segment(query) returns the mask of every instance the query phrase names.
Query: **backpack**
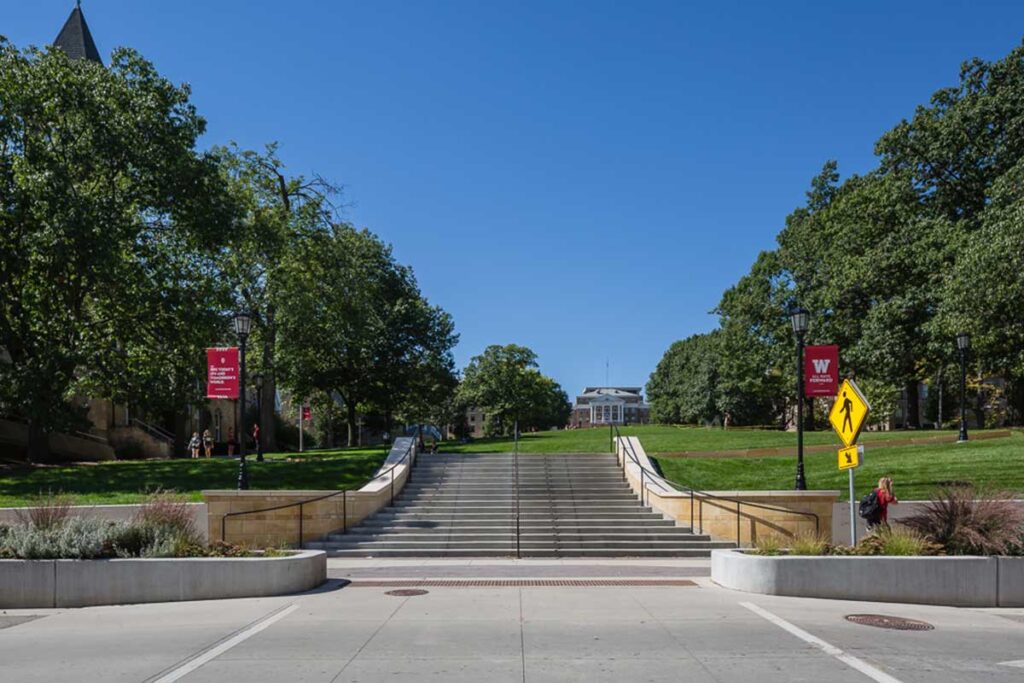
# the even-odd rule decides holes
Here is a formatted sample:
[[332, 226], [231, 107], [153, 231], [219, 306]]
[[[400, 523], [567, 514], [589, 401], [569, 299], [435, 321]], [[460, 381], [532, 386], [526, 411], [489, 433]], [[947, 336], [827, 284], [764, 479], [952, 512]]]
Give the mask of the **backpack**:
[[881, 511], [881, 507], [879, 503], [877, 491], [873, 490], [864, 496], [859, 505], [859, 516], [864, 519], [869, 521], [878, 517]]

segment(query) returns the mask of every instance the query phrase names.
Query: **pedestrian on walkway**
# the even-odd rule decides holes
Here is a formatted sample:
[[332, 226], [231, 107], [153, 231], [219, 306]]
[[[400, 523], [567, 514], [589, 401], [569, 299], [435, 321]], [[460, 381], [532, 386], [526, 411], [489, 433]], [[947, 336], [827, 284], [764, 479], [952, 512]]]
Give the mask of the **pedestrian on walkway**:
[[188, 447], [190, 451], [191, 458], [195, 459], [199, 458], [201, 442], [198, 432], [193, 432], [192, 436], [189, 442]]
[[878, 481], [878, 485], [874, 492], [877, 498], [878, 513], [868, 521], [868, 527], [869, 531], [874, 531], [878, 529], [889, 529], [887, 512], [889, 504], [898, 504], [898, 500], [893, 492], [893, 483], [891, 477], [883, 477]]
[[228, 456], [234, 456], [237, 449], [237, 442], [234, 435], [234, 427], [229, 428], [227, 443]]
[[260, 437], [260, 428], [257, 422], [253, 424], [252, 437], [257, 456], [257, 461], [262, 462], [263, 460], [262, 447]]
[[206, 458], [210, 458], [212, 456], [212, 452], [214, 443], [213, 438], [209, 430], [209, 429], [204, 430], [202, 440]]

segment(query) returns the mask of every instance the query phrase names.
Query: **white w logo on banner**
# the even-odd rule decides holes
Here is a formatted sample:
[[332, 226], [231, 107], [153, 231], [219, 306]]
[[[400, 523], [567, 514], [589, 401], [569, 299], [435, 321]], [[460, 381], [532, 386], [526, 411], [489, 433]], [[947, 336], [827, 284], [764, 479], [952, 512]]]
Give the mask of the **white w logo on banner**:
[[812, 359], [815, 371], [823, 374], [828, 372], [829, 367], [831, 359]]

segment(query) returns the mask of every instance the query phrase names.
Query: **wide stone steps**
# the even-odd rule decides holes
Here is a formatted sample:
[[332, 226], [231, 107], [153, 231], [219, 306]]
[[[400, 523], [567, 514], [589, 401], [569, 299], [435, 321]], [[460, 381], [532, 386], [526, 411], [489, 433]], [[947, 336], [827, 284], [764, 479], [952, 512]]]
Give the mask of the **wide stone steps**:
[[[517, 553], [531, 557], [707, 557], [713, 548], [732, 547], [730, 543], [717, 543], [642, 505], [626, 481], [613, 455], [520, 455], [518, 474], [512, 456], [504, 454], [471, 455], [423, 455], [413, 470], [409, 482], [393, 504], [344, 533], [335, 533], [306, 547], [326, 549], [332, 556], [351, 557], [431, 557], [513, 556]], [[516, 519], [517, 510], [519, 535], [517, 544]]]

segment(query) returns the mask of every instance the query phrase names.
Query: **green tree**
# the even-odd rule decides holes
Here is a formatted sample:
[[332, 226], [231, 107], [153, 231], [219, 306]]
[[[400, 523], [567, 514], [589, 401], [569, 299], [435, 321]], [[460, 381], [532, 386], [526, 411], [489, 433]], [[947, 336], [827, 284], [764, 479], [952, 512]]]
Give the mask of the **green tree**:
[[538, 368], [536, 353], [524, 346], [510, 344], [488, 346], [483, 353], [472, 358], [465, 370], [458, 391], [459, 402], [464, 406], [473, 406], [484, 410], [487, 415], [485, 430], [488, 435], [512, 435], [518, 419], [520, 430], [535, 428], [540, 429], [566, 425], [571, 409], [566, 394], [557, 383], [541, 374]]
[[450, 316], [438, 307], [430, 305], [421, 294], [411, 270], [395, 262], [391, 249], [367, 230], [360, 231], [346, 225], [335, 225], [327, 233], [315, 233], [295, 241], [281, 268], [280, 305], [278, 309], [278, 366], [286, 383], [299, 395], [311, 395], [316, 391], [339, 394], [345, 406], [349, 445], [355, 444], [357, 415], [361, 407], [380, 407], [388, 417], [401, 406], [403, 398], [418, 388], [417, 381], [425, 373], [450, 364], [450, 351], [457, 341]]
[[116, 50], [108, 68], [85, 60], [73, 61], [57, 49], [20, 51], [0, 38], [0, 343], [11, 362], [0, 366], [0, 395], [5, 406], [29, 419], [30, 456], [39, 460], [48, 457], [48, 433], [65, 423], [68, 399], [81, 387], [104, 388], [107, 395], [143, 398], [156, 404], [181, 405], [195, 389], [196, 341], [216, 334], [216, 311], [223, 301], [215, 264], [234, 215], [216, 155], [197, 153], [194, 145], [206, 126], [189, 101], [188, 86], [173, 86], [133, 50]]
[[249, 376], [260, 373], [264, 380], [261, 400], [262, 412], [259, 419], [264, 450], [276, 448], [274, 412], [277, 392], [277, 369], [275, 359], [278, 331], [277, 316], [282, 287], [282, 269], [295, 243], [312, 234], [329, 231], [335, 218], [340, 189], [319, 176], [308, 177], [288, 175], [277, 153], [277, 144], [271, 144], [262, 152], [240, 149], [234, 145], [216, 151], [223, 157], [230, 181], [230, 187], [241, 214], [235, 241], [222, 260], [223, 275], [233, 288], [233, 307], [251, 312], [254, 322], [250, 341]]

